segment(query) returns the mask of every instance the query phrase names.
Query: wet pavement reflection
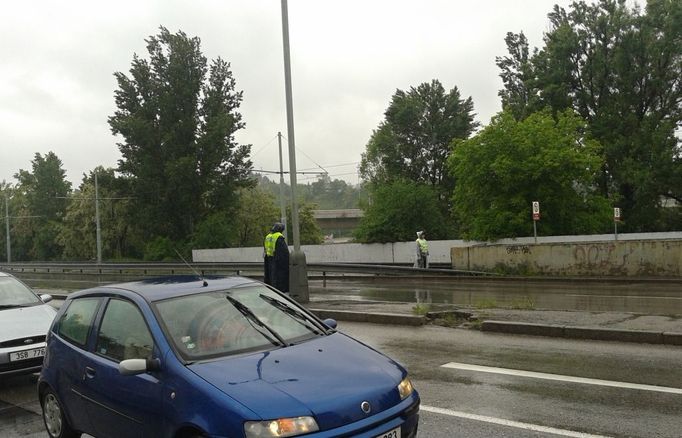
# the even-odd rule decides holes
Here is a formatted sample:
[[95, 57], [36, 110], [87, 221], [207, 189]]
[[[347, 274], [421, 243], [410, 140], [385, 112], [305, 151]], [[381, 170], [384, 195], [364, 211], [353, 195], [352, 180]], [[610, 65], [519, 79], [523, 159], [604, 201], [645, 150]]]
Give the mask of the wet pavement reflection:
[[311, 281], [309, 286], [312, 299], [405, 302], [436, 304], [449, 304], [481, 308], [492, 308], [496, 307], [531, 310], [571, 310], [600, 312], [607, 311], [640, 313], [656, 315], [682, 315], [682, 282], [674, 281], [581, 281], [567, 280], [563, 281], [486, 279], [474, 280], [439, 279], [343, 279], [322, 281]]

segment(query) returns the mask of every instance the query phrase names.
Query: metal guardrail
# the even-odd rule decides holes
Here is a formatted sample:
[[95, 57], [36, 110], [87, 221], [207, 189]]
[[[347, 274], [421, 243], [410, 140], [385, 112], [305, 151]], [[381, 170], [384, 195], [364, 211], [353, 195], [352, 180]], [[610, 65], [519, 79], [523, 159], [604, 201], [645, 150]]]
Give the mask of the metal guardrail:
[[[95, 285], [136, 280], [141, 278], [171, 275], [187, 275], [198, 274], [203, 276], [214, 275], [240, 275], [252, 277], [263, 277], [263, 263], [246, 262], [242, 263], [195, 263], [189, 264], [169, 262], [157, 263], [71, 263], [67, 262], [53, 263], [36, 262], [30, 263], [13, 262], [0, 264], [0, 270], [10, 273], [33, 285], [39, 285], [44, 283], [61, 284], [66, 288], [81, 288]], [[496, 275], [491, 273], [435, 268], [415, 268], [410, 266], [336, 263], [311, 263], [307, 265], [309, 279], [321, 275], [324, 287], [328, 278], [338, 276], [386, 277], [463, 277]]]

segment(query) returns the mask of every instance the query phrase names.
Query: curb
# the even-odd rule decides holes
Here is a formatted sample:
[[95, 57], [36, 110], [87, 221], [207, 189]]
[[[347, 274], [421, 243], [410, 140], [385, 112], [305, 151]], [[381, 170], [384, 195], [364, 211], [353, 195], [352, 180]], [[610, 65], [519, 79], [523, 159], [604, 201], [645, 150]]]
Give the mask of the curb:
[[367, 313], [361, 312], [340, 310], [320, 309], [309, 308], [309, 310], [321, 319], [332, 318], [338, 321], [365, 322], [370, 323], [398, 325], [419, 326], [424, 325], [426, 319], [422, 316], [404, 315], [400, 314], [382, 313]]
[[682, 333], [662, 332], [635, 330], [564, 326], [556, 325], [548, 325], [529, 323], [521, 323], [504, 321], [486, 320], [481, 323], [481, 331], [528, 335], [567, 338], [641, 343], [675, 345], [682, 345]]

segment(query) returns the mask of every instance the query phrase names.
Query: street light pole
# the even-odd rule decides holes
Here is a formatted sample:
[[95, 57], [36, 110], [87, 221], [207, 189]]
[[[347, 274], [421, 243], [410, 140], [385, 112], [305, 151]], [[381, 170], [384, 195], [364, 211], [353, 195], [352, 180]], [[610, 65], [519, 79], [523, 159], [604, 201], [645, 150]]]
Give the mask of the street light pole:
[[288, 17], [288, 5], [287, 0], [281, 0], [284, 63], [287, 124], [287, 132], [289, 152], [290, 177], [292, 204], [292, 227], [294, 243], [294, 250], [291, 258], [290, 283], [290, 289], [293, 296], [301, 303], [309, 303], [309, 295], [305, 254], [300, 250], [299, 219], [296, 192], [297, 183], [296, 174], [295, 143], [291, 78]]
[[286, 230], [287, 222], [285, 202], [285, 192], [284, 194], [285, 186], [284, 180], [283, 173], [284, 175], [283, 169], [282, 146], [282, 136], [281, 132], [278, 132], [279, 157], [280, 171], [280, 203], [281, 217], [281, 221], [284, 225]]
[[5, 207], [6, 217], [6, 239], [7, 263], [11, 263], [11, 244], [10, 233], [9, 216], [8, 201], [8, 197], [9, 196], [5, 195], [5, 203], [6, 209]]
[[95, 205], [96, 227], [96, 236], [97, 258], [97, 262], [98, 264], [102, 263], [101, 233], [100, 223], [99, 204], [98, 187], [97, 172], [96, 169], [94, 173], [95, 191]]

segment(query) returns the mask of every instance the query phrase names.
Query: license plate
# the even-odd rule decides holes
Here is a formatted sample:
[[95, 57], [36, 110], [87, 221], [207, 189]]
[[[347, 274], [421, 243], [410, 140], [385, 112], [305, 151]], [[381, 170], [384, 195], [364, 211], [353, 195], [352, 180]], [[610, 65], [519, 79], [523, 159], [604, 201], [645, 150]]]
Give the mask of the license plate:
[[398, 427], [375, 437], [376, 438], [401, 438], [401, 429], [402, 428]]
[[45, 356], [45, 347], [40, 347], [42, 348], [37, 348], [33, 349], [10, 353], [9, 356], [9, 361], [11, 362], [31, 359]]

